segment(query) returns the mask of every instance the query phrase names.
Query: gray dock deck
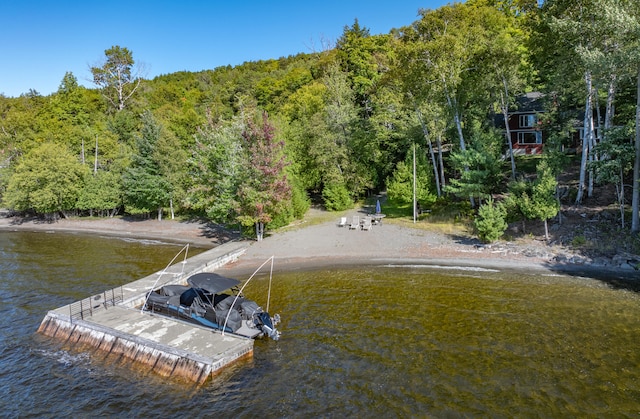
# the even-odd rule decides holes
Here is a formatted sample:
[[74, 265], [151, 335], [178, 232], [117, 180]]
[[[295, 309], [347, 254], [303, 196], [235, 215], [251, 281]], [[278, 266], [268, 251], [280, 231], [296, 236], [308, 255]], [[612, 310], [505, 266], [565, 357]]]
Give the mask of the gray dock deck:
[[253, 355], [253, 340], [219, 332], [192, 324], [146, 312], [141, 312], [140, 308], [148, 291], [162, 285], [184, 283], [188, 276], [201, 272], [211, 272], [223, 265], [237, 259], [246, 249], [247, 245], [242, 243], [227, 243], [183, 261], [178, 261], [171, 266], [150, 276], [48, 312], [37, 331], [43, 334], [76, 345], [86, 345], [137, 362], [163, 376], [176, 376], [198, 383], [202, 383], [228, 365]]

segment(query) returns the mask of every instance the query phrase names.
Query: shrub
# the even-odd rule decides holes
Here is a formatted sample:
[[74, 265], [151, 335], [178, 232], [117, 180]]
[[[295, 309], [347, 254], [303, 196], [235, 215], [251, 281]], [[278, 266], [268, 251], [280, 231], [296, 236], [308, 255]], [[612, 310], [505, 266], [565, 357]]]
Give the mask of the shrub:
[[478, 211], [478, 214], [474, 221], [474, 224], [479, 238], [484, 242], [490, 243], [500, 238], [506, 230], [508, 226], [506, 219], [507, 213], [503, 203], [494, 203], [492, 199], [489, 199], [485, 204], [481, 205]]
[[325, 186], [322, 193], [325, 207], [328, 211], [340, 211], [348, 209], [353, 206], [353, 202], [349, 193], [349, 192], [344, 184], [333, 183]]
[[578, 235], [573, 238], [571, 244], [575, 247], [581, 247], [585, 245], [586, 245], [587, 241], [586, 237], [582, 235]]

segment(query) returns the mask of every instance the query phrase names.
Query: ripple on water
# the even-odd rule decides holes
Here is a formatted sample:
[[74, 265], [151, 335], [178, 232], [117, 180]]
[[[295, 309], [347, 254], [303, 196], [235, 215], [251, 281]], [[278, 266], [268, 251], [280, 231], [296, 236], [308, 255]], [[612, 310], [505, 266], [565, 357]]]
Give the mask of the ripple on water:
[[[54, 234], [38, 239], [0, 236], [4, 258], [0, 263], [7, 280], [0, 282], [0, 299], [16, 303], [0, 305], [0, 408], [10, 416], [194, 416], [337, 417], [478, 416], [503, 417], [522, 416], [563, 417], [640, 416], [640, 352], [635, 348], [640, 338], [640, 300], [637, 293], [610, 289], [601, 282], [586, 279], [492, 272], [396, 267], [386, 267], [278, 273], [274, 275], [270, 310], [283, 316], [281, 341], [257, 340], [252, 360], [235, 365], [203, 387], [164, 380], [129, 363], [98, 354], [80, 353], [34, 333], [47, 310], [100, 291], [163, 268], [179, 249], [118, 240], [70, 238], [64, 245], [59, 240], [64, 235]], [[268, 278], [258, 275], [246, 289], [246, 294], [265, 304]], [[53, 254], [68, 243], [76, 258], [52, 263]]]

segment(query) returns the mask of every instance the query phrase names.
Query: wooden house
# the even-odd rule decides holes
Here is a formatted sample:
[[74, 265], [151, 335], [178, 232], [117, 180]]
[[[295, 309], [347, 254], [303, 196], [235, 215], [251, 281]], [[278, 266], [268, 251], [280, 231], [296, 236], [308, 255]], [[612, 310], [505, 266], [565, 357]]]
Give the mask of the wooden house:
[[[544, 112], [544, 108], [542, 102], [544, 95], [538, 92], [529, 92], [517, 98], [515, 109], [508, 112], [508, 121], [512, 147], [514, 154], [538, 154], [542, 152], [544, 137], [539, 118], [540, 114]], [[505, 128], [504, 123], [504, 118], [500, 118], [502, 127]]]

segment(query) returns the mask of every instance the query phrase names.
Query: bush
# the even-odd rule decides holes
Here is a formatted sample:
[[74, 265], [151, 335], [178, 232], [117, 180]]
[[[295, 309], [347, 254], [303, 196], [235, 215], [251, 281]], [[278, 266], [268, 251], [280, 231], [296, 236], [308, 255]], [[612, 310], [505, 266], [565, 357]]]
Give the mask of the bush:
[[290, 200], [279, 203], [273, 216], [271, 221], [267, 224], [270, 229], [276, 229], [288, 225], [295, 219], [302, 219], [307, 211], [310, 207], [310, 200], [304, 190], [297, 185], [292, 188], [292, 195]]
[[475, 218], [474, 223], [478, 236], [483, 242], [490, 243], [500, 238], [507, 229], [508, 225], [505, 219], [507, 214], [505, 207], [500, 203], [495, 204], [491, 198], [486, 203], [480, 206], [477, 217]]
[[311, 205], [311, 201], [303, 187], [298, 182], [294, 182], [292, 190], [292, 196], [291, 201], [293, 209], [293, 216], [298, 219], [303, 218], [306, 213], [309, 209]]
[[571, 244], [575, 247], [581, 247], [586, 245], [587, 244], [587, 240], [585, 236], [583, 235], [578, 235], [573, 238]]
[[328, 184], [323, 190], [322, 194], [325, 206], [328, 211], [340, 211], [352, 208], [353, 202], [349, 193], [345, 185], [341, 184]]

